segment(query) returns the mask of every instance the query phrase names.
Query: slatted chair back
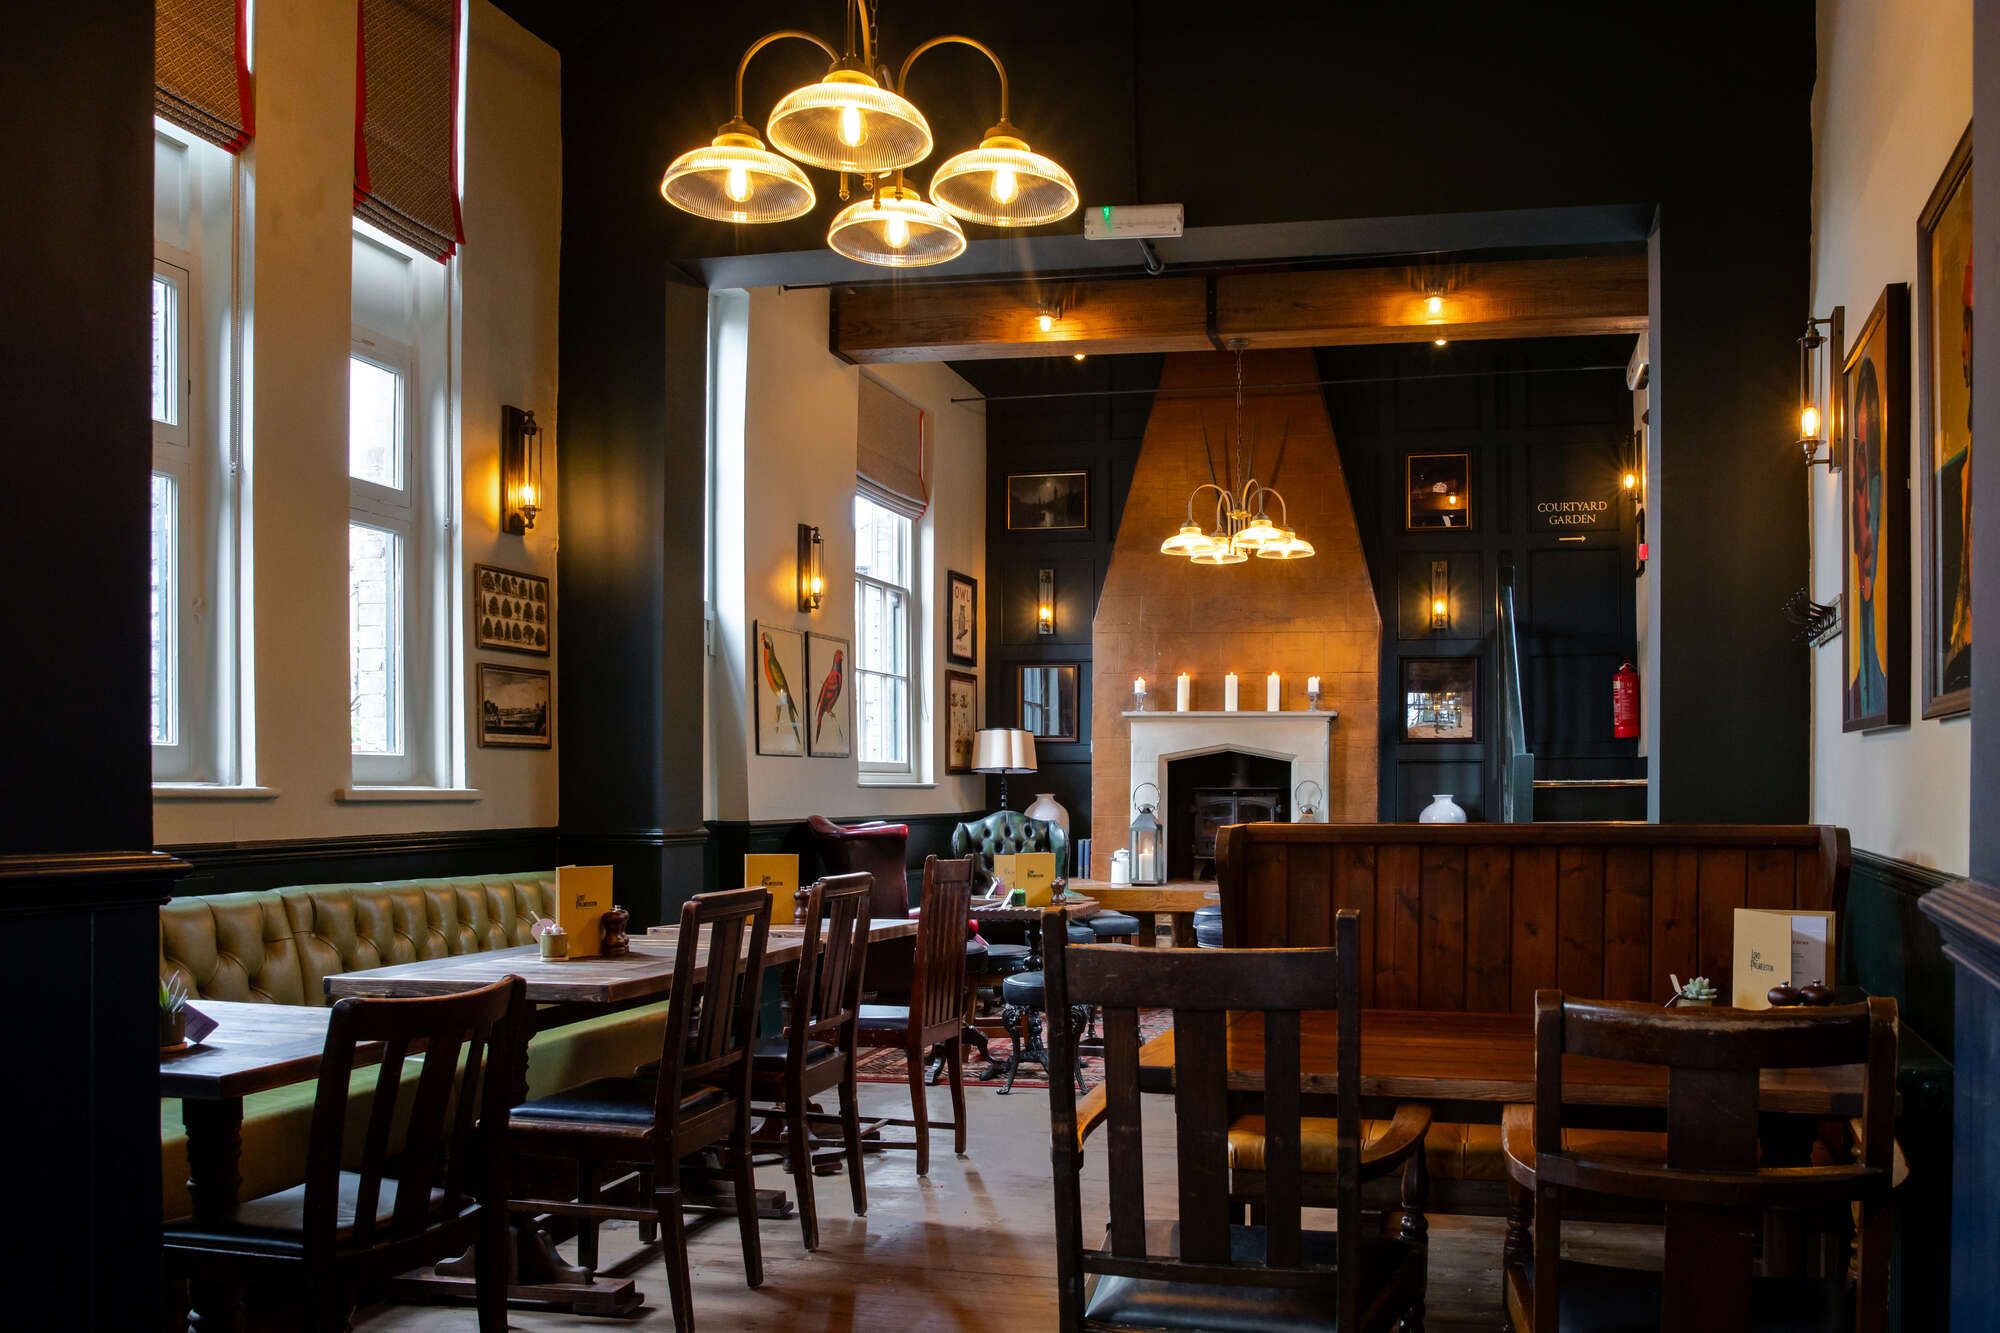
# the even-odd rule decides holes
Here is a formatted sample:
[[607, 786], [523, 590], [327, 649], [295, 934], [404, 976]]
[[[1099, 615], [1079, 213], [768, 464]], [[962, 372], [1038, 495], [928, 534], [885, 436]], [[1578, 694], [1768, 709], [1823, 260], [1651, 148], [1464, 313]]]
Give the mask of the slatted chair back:
[[[1746, 1331], [1751, 1325], [1751, 1286], [1758, 1220], [1767, 1207], [1819, 1208], [1860, 1204], [1856, 1329], [1880, 1329], [1886, 1321], [1898, 1010], [1893, 999], [1875, 997], [1861, 1004], [1815, 1009], [1669, 1009], [1629, 1002], [1572, 999], [1553, 989], [1536, 995], [1536, 1123], [1535, 1323], [1538, 1331], [1557, 1329], [1557, 1283], [1563, 1194], [1571, 1190], [1663, 1203], [1666, 1233], [1662, 1326]], [[1624, 1159], [1586, 1157], [1562, 1149], [1564, 1056], [1629, 1061], [1667, 1068], [1667, 1160], [1663, 1166]], [[1846, 1065], [1865, 1067], [1859, 1162], [1799, 1167], [1759, 1166], [1759, 1080], [1764, 1071]]]
[[[402, 1242], [459, 1218], [477, 1197], [499, 1207], [506, 1196], [505, 1153], [479, 1150], [474, 1136], [504, 1128], [525, 1057], [527, 1014], [524, 981], [511, 975], [485, 987], [453, 995], [419, 998], [344, 998], [332, 1006], [308, 1142], [302, 1239], [307, 1253], [330, 1254]], [[355, 1156], [345, 1139], [356, 1047], [381, 1042], [381, 1059], [354, 1174], [358, 1177], [350, 1232], [339, 1238], [342, 1164]], [[406, 1102], [401, 1092], [406, 1059], [414, 1055], [422, 1062], [414, 1094]], [[380, 1219], [386, 1169], [394, 1164], [395, 1174], [388, 1182], [395, 1201], [386, 1221]], [[400, 1144], [393, 1132], [401, 1120]]]
[[[750, 887], [692, 896], [683, 906], [656, 1088], [656, 1139], [662, 1152], [669, 1151], [683, 1096], [691, 1085], [708, 1084], [737, 1099], [747, 1099], [771, 909], [771, 896], [765, 888]], [[705, 964], [705, 980], [697, 987], [694, 974]]]
[[[1334, 949], [1141, 950], [1105, 945], [1069, 945], [1060, 912], [1049, 912], [1044, 930], [1047, 1003], [1054, 1052], [1050, 1089], [1062, 1327], [1081, 1327], [1086, 1275], [1116, 1275], [1169, 1282], [1324, 1289], [1343, 1329], [1358, 1328], [1362, 1224], [1360, 1213], [1358, 914], [1343, 909], [1334, 923]], [[1300, 1064], [1300, 1013], [1311, 1010], [1337, 1011], [1336, 1266], [1308, 1263], [1302, 1251]], [[1261, 1016], [1268, 1166], [1262, 1255], [1246, 1260], [1232, 1252], [1232, 1224], [1241, 1214], [1230, 1201], [1228, 1151], [1230, 1014]], [[1140, 1010], [1170, 1007], [1173, 1016], [1175, 1121], [1178, 1146], [1178, 1256], [1149, 1248], [1139, 1078]], [[1101, 1120], [1108, 1135], [1109, 1248], [1085, 1249], [1079, 1179], [1084, 1139]], [[1081, 1121], [1075, 1089], [1076, 1039], [1070, 1006], [1098, 1006], [1102, 1012], [1104, 1083], [1090, 1095]]]
[[858, 872], [824, 878], [810, 885], [803, 926], [802, 952], [794, 981], [788, 1031], [788, 1053], [795, 1067], [802, 1065], [809, 1042], [833, 1040], [851, 1051], [857, 1021], [869, 936], [873, 875]]
[[925, 1046], [936, 1037], [927, 1035], [947, 1026], [954, 1033], [960, 1029], [965, 1007], [967, 925], [976, 858], [942, 859], [930, 854], [924, 864], [910, 1008], [912, 1043]]

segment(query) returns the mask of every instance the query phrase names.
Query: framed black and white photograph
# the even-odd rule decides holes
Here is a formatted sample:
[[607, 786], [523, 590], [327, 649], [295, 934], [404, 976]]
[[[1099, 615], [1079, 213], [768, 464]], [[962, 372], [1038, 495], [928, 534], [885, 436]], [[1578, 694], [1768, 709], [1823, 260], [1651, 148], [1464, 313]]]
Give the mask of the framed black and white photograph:
[[478, 742], [483, 747], [549, 749], [552, 745], [552, 676], [548, 670], [479, 663], [477, 675], [479, 721]]
[[548, 656], [553, 628], [553, 615], [548, 578], [478, 563], [473, 570], [473, 609], [476, 646]]
[[1410, 454], [1405, 458], [1405, 531], [1467, 530], [1471, 527], [1470, 454], [1466, 452]]
[[1478, 663], [1476, 658], [1414, 658], [1402, 662], [1402, 687], [1404, 702], [1403, 740], [1411, 742], [1468, 742], [1477, 739], [1476, 695]]
[[954, 570], [947, 573], [948, 589], [948, 625], [947, 658], [953, 663], [966, 666], [977, 666], [978, 616], [978, 580]]
[[1085, 470], [1015, 474], [1007, 477], [1007, 526], [1010, 531], [1062, 531], [1087, 529], [1089, 525], [1089, 474]]
[[806, 639], [805, 677], [812, 703], [807, 732], [808, 753], [815, 757], [849, 757], [852, 753], [852, 725], [853, 721], [851, 651], [848, 639], [808, 632]]
[[804, 756], [807, 752], [804, 635], [797, 631], [755, 621], [751, 649], [756, 753], [768, 756]]
[[979, 727], [978, 688], [977, 678], [969, 673], [946, 670], [947, 698], [946, 774], [972, 774], [976, 737]]
[[1074, 742], [1080, 739], [1079, 710], [1080, 667], [1075, 663], [1023, 664], [1017, 668], [1018, 726], [1043, 741]]

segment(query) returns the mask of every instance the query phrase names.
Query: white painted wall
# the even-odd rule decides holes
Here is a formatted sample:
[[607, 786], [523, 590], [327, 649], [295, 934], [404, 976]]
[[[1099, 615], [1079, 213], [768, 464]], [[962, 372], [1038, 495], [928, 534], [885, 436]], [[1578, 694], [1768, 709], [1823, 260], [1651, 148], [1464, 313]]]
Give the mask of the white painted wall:
[[[355, 24], [351, 6], [260, 6], [256, 21], [257, 135], [248, 153], [253, 192], [250, 441], [254, 587], [246, 590], [255, 619], [255, 780], [281, 793], [267, 801], [155, 801], [155, 837], [161, 844], [553, 825], [557, 822], [557, 751], [486, 750], [467, 731], [467, 781], [482, 797], [465, 804], [340, 804], [333, 793], [351, 782], [346, 666], [346, 415], [350, 327]], [[464, 214], [468, 240], [461, 253], [462, 557], [459, 598], [475, 562], [555, 576], [557, 296], [561, 204], [560, 57], [484, 0], [471, 0], [467, 31]], [[498, 412], [502, 402], [533, 409], [543, 429], [550, 501], [525, 539], [500, 534], [497, 525]], [[470, 729], [479, 660], [555, 669], [555, 659], [475, 650], [462, 618], [464, 716]], [[562, 719], [558, 700], [554, 740], [561, 745]]]
[[[982, 403], [952, 404], [977, 392], [942, 363], [860, 368], [843, 363], [828, 351], [828, 293], [767, 288], [718, 296], [720, 360], [735, 358], [741, 370], [719, 370], [716, 381], [717, 481], [716, 493], [717, 651], [709, 670], [709, 747], [715, 781], [712, 817], [729, 820], [964, 812], [985, 807], [984, 778], [943, 776], [943, 673], [946, 667], [940, 617], [947, 568], [985, 580], [985, 417]], [[931, 707], [919, 724], [930, 745], [930, 782], [895, 787], [862, 786], [855, 759], [757, 756], [748, 702], [751, 681], [748, 649], [753, 621], [853, 639], [853, 529], [859, 377], [866, 372], [926, 411], [932, 504], [919, 525], [919, 569], [927, 607], [918, 653]], [[795, 610], [796, 528], [802, 522], [821, 526], [826, 594], [817, 614]]]
[[[1820, 0], [1818, 24], [1819, 71], [1814, 100], [1815, 155], [1813, 312], [1823, 315], [1844, 304], [1848, 330], [1858, 329], [1889, 282], [1916, 284], [1916, 219], [1972, 115], [1972, 5], [1970, 0]], [[1970, 719], [1916, 720], [1909, 727], [1864, 734], [1841, 732], [1841, 651], [1838, 640], [1813, 651], [1813, 819], [1849, 827], [1855, 847], [1956, 873], [1967, 870]], [[1812, 470], [1814, 599], [1832, 603], [1840, 585], [1839, 477], [1822, 468]], [[1921, 503], [1913, 490], [1910, 572], [1912, 717], [1921, 712]], [[1917, 467], [1916, 336], [1911, 330], [1913, 400], [1911, 410], [1912, 468]]]

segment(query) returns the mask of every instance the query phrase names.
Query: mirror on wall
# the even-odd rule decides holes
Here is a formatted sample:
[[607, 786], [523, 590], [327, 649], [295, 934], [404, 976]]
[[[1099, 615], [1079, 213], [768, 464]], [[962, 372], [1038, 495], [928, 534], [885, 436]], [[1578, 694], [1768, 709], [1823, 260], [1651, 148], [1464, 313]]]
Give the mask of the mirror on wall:
[[1026, 664], [1017, 667], [1018, 726], [1041, 740], [1074, 741], [1079, 740], [1079, 664]]

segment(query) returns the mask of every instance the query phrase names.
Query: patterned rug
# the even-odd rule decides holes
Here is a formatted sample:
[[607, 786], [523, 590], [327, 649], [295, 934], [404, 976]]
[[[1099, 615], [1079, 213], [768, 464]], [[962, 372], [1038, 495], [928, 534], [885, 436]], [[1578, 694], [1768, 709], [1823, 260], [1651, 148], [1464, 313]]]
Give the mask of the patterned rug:
[[[1006, 1070], [1002, 1066], [995, 1077], [988, 1077], [989, 1066], [997, 1061], [1003, 1065], [1011, 1053], [1012, 1043], [1005, 1035], [989, 1035], [988, 1055], [982, 1058], [976, 1048], [967, 1049], [963, 1082], [969, 1087], [1003, 1088], [1006, 1084]], [[899, 1050], [878, 1048], [859, 1052], [857, 1078], [858, 1082], [906, 1085], [908, 1074], [904, 1055]], [[1140, 1019], [1140, 1038], [1142, 1042], [1169, 1030], [1172, 1020], [1171, 1010], [1143, 1010]], [[1024, 1064], [1014, 1082], [1015, 1088], [1047, 1089], [1049, 1082], [1046, 1070], [1037, 1063]], [[1086, 1048], [1080, 1070], [1085, 1091], [1095, 1087], [1102, 1081], [1102, 1061], [1098, 1055]]]

